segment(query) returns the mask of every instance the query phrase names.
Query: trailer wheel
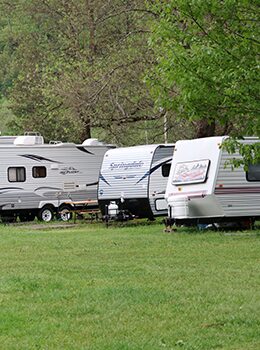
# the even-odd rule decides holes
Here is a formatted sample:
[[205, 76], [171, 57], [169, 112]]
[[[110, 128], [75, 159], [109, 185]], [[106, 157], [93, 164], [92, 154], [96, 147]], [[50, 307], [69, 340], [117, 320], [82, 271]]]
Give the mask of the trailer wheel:
[[65, 222], [71, 220], [72, 218], [72, 216], [71, 207], [67, 205], [64, 205], [59, 208], [58, 216], [57, 214], [58, 219], [59, 219]]
[[19, 214], [19, 218], [21, 222], [29, 222], [34, 220], [35, 218], [35, 214], [31, 212], [24, 212], [26, 213], [21, 213]]
[[54, 212], [52, 208], [48, 206], [44, 206], [46, 207], [41, 208], [39, 211], [37, 216], [40, 221], [49, 222], [53, 219], [54, 215]]

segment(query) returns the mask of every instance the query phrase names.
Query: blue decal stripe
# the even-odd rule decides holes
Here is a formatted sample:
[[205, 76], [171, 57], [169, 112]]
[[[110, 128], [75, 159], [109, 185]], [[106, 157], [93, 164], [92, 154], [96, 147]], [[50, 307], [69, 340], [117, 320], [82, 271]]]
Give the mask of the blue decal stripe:
[[100, 173], [99, 178], [103, 181], [108, 185], [111, 186], [107, 180], [106, 180], [102, 174], [101, 175]]
[[140, 182], [150, 175], [151, 171], [151, 170], [147, 171], [142, 177], [142, 178], [137, 181], [136, 184], [140, 183]]
[[140, 183], [143, 180], [148, 176], [150, 175], [159, 168], [163, 165], [166, 164], [172, 160], [172, 158], [169, 159], [155, 166], [145, 173], [141, 179], [136, 182], [136, 184]]

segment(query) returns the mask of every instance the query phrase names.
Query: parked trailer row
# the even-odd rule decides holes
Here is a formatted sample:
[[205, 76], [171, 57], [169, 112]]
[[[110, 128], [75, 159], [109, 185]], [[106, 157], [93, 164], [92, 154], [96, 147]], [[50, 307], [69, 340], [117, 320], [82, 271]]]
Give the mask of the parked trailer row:
[[[240, 159], [241, 155], [237, 153], [230, 155], [221, 146], [227, 137], [215, 137], [200, 139], [179, 141], [175, 144], [163, 144], [116, 148], [112, 145], [106, 145], [93, 139], [88, 140], [80, 145], [69, 143], [44, 144], [43, 139], [40, 135], [27, 135], [18, 137], [0, 138], [0, 176], [1, 180], [0, 193], [0, 213], [2, 221], [15, 221], [18, 216], [21, 221], [31, 221], [37, 216], [40, 220], [49, 221], [55, 216], [59, 216], [62, 220], [68, 220], [77, 202], [98, 201], [104, 219], [128, 220], [135, 217], [152, 219], [157, 216], [167, 216], [167, 224], [207, 223], [222, 221], [255, 219], [260, 217], [260, 164], [250, 165], [246, 173], [242, 166], [233, 170], [230, 162], [233, 158]], [[249, 138], [241, 141], [246, 144], [259, 143], [258, 139]]]
[[78, 203], [84, 203], [84, 208], [89, 206], [89, 202], [98, 201], [102, 214], [106, 219], [108, 215], [117, 216], [121, 220], [137, 217], [146, 217], [152, 219], [156, 216], [165, 216], [167, 212], [167, 206], [164, 196], [171, 163], [174, 145], [152, 145], [118, 148], [112, 145], [106, 145], [93, 139], [87, 140], [81, 145], [60, 142], [45, 144], [41, 135], [26, 135], [15, 137], [0, 137], [0, 160], [1, 164], [0, 173], [1, 178], [0, 195], [0, 214], [3, 222], [13, 222], [19, 217], [20, 221], [32, 221], [35, 217], [44, 221], [51, 221], [55, 216], [65, 221], [70, 219]]
[[[103, 214], [109, 218], [116, 218], [122, 220], [137, 216], [152, 218], [159, 215], [168, 216], [166, 220], [167, 225], [180, 224], [190, 224], [228, 222], [253, 222], [260, 217], [260, 164], [250, 165], [246, 172], [242, 166], [233, 169], [232, 160], [242, 158], [239, 153], [229, 154], [222, 146], [228, 136], [178, 141], [175, 145], [163, 145], [139, 146], [110, 150], [105, 155], [101, 170], [98, 197]], [[245, 138], [241, 143], [248, 145], [259, 142], [258, 138]]]

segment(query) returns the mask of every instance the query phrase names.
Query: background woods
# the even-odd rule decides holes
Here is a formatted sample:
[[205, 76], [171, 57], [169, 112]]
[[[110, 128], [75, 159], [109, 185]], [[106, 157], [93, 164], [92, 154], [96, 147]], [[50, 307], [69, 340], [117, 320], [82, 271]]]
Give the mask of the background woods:
[[172, 142], [178, 139], [223, 134], [259, 134], [259, 81], [257, 73], [258, 66], [259, 30], [257, 23], [259, 19], [259, 9], [256, 1], [200, 1], [194, 3], [183, 1], [110, 0], [106, 1], [92, 0], [65, 1], [61, 0], [22, 0], [10, 1], [0, 0], [0, 81], [2, 133], [20, 133], [27, 130], [40, 131], [47, 140], [55, 139], [79, 142], [91, 136], [124, 145], [167, 141]]
[[[147, 26], [148, 18], [153, 15], [146, 9], [143, 1], [107, 1], [48, 1], [29, 0], [16, 2], [14, 6], [2, 1], [2, 27], [8, 37], [9, 42], [3, 38], [2, 52], [13, 58], [11, 71], [8, 78], [11, 82], [11, 89], [1, 91], [10, 99], [13, 111], [16, 117], [13, 122], [14, 132], [23, 129], [27, 130], [30, 124], [49, 138], [81, 140], [91, 136], [93, 128], [104, 137], [110, 137], [122, 134], [117, 130], [129, 123], [156, 118], [153, 114], [153, 103], [142, 80], [142, 75], [151, 58], [144, 37], [148, 31]], [[120, 142], [120, 137], [115, 136], [114, 141]], [[9, 41], [14, 41], [12, 48]]]

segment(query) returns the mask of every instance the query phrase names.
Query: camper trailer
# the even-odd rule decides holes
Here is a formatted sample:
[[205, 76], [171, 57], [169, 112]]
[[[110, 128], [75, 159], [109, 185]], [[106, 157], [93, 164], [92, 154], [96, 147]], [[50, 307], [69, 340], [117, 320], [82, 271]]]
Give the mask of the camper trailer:
[[111, 146], [103, 144], [94, 139], [87, 140], [82, 144], [78, 145], [71, 143], [54, 142], [51, 144], [45, 144], [41, 135], [26, 135], [22, 136], [14, 137], [11, 144], [10, 139], [5, 139], [1, 137], [0, 144], [0, 214], [2, 221], [15, 221], [18, 215], [21, 221], [28, 221], [32, 220], [37, 216], [40, 220], [49, 221], [53, 218], [55, 214], [64, 213], [61, 217], [64, 220], [69, 219], [70, 203], [77, 201], [97, 200], [97, 186], [99, 173], [104, 154]]
[[111, 218], [124, 220], [135, 217], [152, 219], [156, 216], [167, 215], [167, 205], [164, 196], [171, 163], [174, 146], [173, 144], [158, 144], [156, 145], [145, 145], [119, 148], [108, 150], [104, 157], [99, 178], [98, 193], [98, 197], [99, 205], [103, 215], [107, 218]]
[[[197, 223], [212, 223], [228, 221], [244, 222], [250, 220], [260, 217], [260, 164], [256, 165], [251, 165], [246, 172], [242, 166], [233, 169], [230, 161], [235, 158], [240, 160], [242, 156], [238, 153], [234, 154], [228, 154], [221, 146], [227, 137], [211, 137], [192, 140], [178, 141], [175, 148], [171, 171], [168, 180], [165, 197], [168, 204], [168, 209], [169, 216], [167, 222], [170, 225], [174, 223], [178, 224]], [[257, 139], [249, 138], [239, 141], [246, 144], [251, 144], [260, 141]]]

